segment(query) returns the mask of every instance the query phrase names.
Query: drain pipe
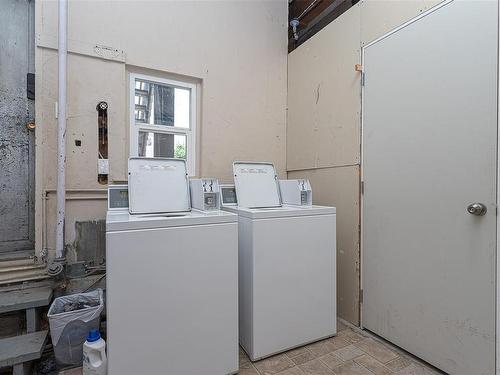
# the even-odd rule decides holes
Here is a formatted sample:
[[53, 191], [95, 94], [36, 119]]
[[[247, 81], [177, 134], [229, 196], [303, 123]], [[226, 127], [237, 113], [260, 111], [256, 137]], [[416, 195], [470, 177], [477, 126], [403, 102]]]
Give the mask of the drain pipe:
[[[61, 266], [65, 263], [64, 244], [65, 208], [65, 193], [66, 157], [65, 146], [66, 124], [67, 80], [67, 0], [59, 0], [58, 25], [58, 136], [57, 159], [57, 213], [56, 236], [56, 258], [55, 262]], [[57, 267], [61, 272], [63, 267]]]

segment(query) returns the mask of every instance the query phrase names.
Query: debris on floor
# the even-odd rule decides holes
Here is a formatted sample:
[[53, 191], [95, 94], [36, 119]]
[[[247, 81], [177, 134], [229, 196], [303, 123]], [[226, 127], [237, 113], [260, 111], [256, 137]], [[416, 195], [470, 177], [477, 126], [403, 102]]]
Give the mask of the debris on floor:
[[99, 305], [99, 303], [94, 301], [88, 301], [86, 302], [80, 301], [76, 302], [69, 302], [65, 304], [64, 304], [63, 308], [64, 312], [68, 312], [73, 311], [80, 310], [92, 307], [95, 307]]
[[36, 365], [36, 374], [39, 375], [53, 375], [57, 374], [57, 368], [56, 361], [54, 356], [49, 356], [51, 357], [42, 358]]

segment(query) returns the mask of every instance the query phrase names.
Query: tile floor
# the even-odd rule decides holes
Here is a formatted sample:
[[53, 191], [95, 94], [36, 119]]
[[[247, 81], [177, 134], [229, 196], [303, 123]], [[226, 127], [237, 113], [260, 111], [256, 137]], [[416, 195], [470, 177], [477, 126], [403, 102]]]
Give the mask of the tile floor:
[[[376, 340], [367, 332], [352, 329], [339, 321], [337, 336], [308, 345], [252, 363], [244, 351], [240, 347], [240, 366], [239, 375], [437, 375], [441, 373], [413, 359], [390, 345]], [[81, 368], [60, 372], [60, 375], [81, 375]]]
[[351, 329], [340, 322], [338, 322], [338, 336], [308, 345], [252, 363], [240, 347], [240, 375], [385, 375], [436, 375], [441, 373], [413, 359], [390, 345], [379, 341], [366, 332]]

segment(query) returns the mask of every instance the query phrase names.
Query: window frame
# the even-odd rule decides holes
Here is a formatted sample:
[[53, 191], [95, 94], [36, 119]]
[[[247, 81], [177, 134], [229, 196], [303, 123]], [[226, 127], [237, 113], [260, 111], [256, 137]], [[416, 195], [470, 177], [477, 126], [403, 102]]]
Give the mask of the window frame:
[[[195, 175], [196, 161], [197, 109], [197, 85], [192, 83], [162, 78], [162, 77], [133, 73], [129, 73], [129, 105], [130, 121], [129, 153], [130, 157], [138, 157], [138, 146], [139, 132], [142, 131], [157, 133], [177, 135], [186, 135], [186, 165], [189, 176]], [[136, 79], [147, 81], [153, 83], [163, 84], [178, 88], [190, 90], [190, 110], [189, 127], [185, 128], [162, 125], [152, 125], [144, 123], [136, 122], [135, 117], [135, 83]]]

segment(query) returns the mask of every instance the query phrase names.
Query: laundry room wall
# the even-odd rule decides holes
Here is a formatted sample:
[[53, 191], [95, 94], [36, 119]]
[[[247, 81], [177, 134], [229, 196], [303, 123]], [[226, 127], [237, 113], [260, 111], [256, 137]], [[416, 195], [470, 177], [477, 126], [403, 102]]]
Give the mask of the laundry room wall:
[[442, 0], [406, 0], [402, 1], [382, 0], [362, 0], [288, 55], [287, 169], [289, 178], [309, 178], [312, 185], [314, 203], [337, 206], [337, 259], [338, 315], [354, 324], [359, 324], [360, 254], [360, 184], [361, 96], [360, 73], [355, 70], [355, 65], [361, 63], [361, 47], [440, 2]]
[[[286, 133], [287, 35], [288, 1], [130, 1], [95, 1], [73, 0], [68, 3], [68, 115], [66, 139], [67, 151], [67, 209], [65, 236], [70, 261], [94, 259], [102, 257], [104, 229], [102, 225], [106, 209], [106, 186], [97, 182], [98, 130], [96, 105], [100, 100], [108, 103], [108, 127], [110, 168], [109, 183], [127, 180], [127, 160], [129, 153], [129, 112], [128, 73], [140, 72], [156, 76], [181, 77], [198, 83], [201, 91], [198, 105], [199, 127], [196, 175], [217, 177], [224, 181], [232, 180], [231, 164], [234, 159], [273, 161], [282, 177], [286, 175], [285, 139]], [[36, 2], [36, 251], [39, 256], [54, 257], [57, 120], [55, 116], [55, 104], [57, 100], [57, 75], [58, 7], [55, 1], [41, 0]]]

